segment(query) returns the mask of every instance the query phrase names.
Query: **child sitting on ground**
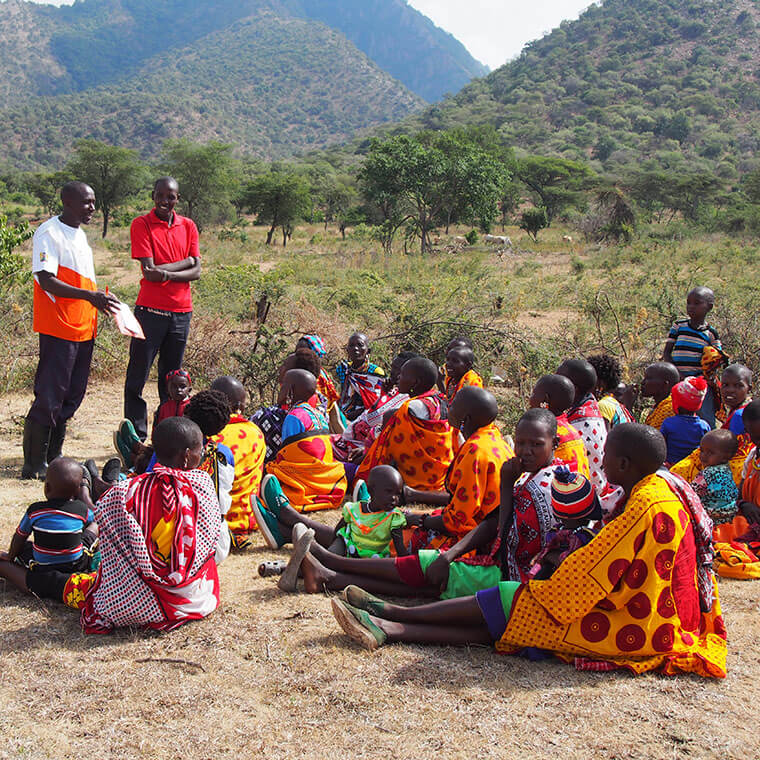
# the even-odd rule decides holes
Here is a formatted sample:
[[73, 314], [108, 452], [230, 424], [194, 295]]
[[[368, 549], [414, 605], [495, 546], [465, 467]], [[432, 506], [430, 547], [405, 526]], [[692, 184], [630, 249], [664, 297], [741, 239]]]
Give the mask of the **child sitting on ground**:
[[654, 400], [655, 406], [646, 418], [645, 423], [649, 426], [659, 429], [664, 421], [675, 414], [672, 404], [671, 391], [674, 385], [678, 383], [680, 378], [678, 369], [669, 362], [654, 362], [646, 367], [641, 387], [641, 395], [645, 398], [650, 398]]
[[731, 431], [726, 429], [709, 431], [701, 440], [699, 451], [700, 463], [703, 469], [696, 476], [691, 484], [712, 519], [714, 525], [732, 521], [737, 511], [736, 503], [738, 491], [729, 462], [736, 454], [738, 447], [738, 440]]
[[575, 393], [575, 387], [566, 376], [553, 374], [542, 376], [536, 383], [528, 402], [530, 408], [545, 408], [552, 412], [557, 418], [557, 432], [558, 444], [555, 451], [555, 461], [568, 467], [572, 472], [576, 472], [588, 477], [590, 473], [588, 459], [582, 437], [574, 427], [569, 423], [566, 413], [572, 404]]
[[541, 580], [549, 578], [564, 559], [579, 548], [590, 542], [601, 525], [602, 512], [599, 500], [588, 478], [583, 475], [571, 472], [567, 467], [561, 466], [554, 469], [554, 475], [551, 486], [551, 502], [553, 513], [560, 526], [557, 530], [547, 530], [545, 547], [534, 557], [534, 564], [529, 573], [530, 579]]
[[[49, 464], [44, 485], [45, 501], [37, 502], [29, 506], [12, 539], [8, 553], [0, 551], [0, 575], [22, 591], [39, 597], [64, 601], [64, 590], [69, 577], [74, 573], [88, 572], [96, 568], [96, 550], [98, 530], [89, 494], [83, 476], [83, 467], [71, 458], [58, 457]], [[33, 534], [33, 542], [27, 539]]]
[[445, 395], [450, 406], [458, 393], [463, 387], [472, 386], [483, 388], [483, 379], [472, 369], [475, 359], [473, 349], [464, 345], [458, 344], [451, 347], [447, 350], [445, 368]]
[[339, 405], [348, 420], [353, 421], [366, 409], [370, 408], [381, 395], [385, 373], [383, 369], [369, 361], [369, 356], [371, 349], [369, 339], [363, 333], [355, 332], [350, 336], [346, 348], [348, 359], [340, 362], [336, 368], [336, 374], [341, 384], [340, 400]]
[[632, 416], [614, 396], [613, 392], [621, 382], [622, 376], [622, 370], [620, 364], [616, 358], [607, 354], [600, 354], [588, 357], [588, 361], [595, 369], [597, 376], [597, 382], [594, 392], [599, 408], [608, 430], [621, 423], [634, 421]]
[[155, 414], [153, 425], [155, 427], [160, 422], [170, 417], [177, 416], [182, 416], [186, 407], [189, 402], [192, 385], [190, 374], [185, 369], [179, 369], [169, 372], [166, 376], [167, 393], [169, 397], [167, 401], [160, 405]]
[[709, 425], [696, 415], [707, 392], [707, 384], [703, 377], [688, 377], [672, 387], [671, 394], [675, 415], [665, 420], [660, 427], [660, 431], [665, 439], [667, 446], [667, 463], [672, 464], [679, 462], [686, 457], [699, 446], [703, 436], [710, 431]]

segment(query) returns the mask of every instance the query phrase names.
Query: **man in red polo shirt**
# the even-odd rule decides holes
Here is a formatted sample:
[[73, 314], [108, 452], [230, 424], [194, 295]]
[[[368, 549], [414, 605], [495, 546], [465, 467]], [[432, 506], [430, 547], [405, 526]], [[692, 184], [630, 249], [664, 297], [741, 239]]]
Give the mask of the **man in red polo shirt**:
[[200, 259], [197, 228], [193, 221], [175, 213], [174, 208], [179, 199], [178, 181], [170, 177], [162, 177], [156, 181], [152, 195], [155, 206], [152, 211], [133, 220], [131, 227], [132, 258], [140, 260], [143, 275], [134, 313], [143, 328], [145, 340], [132, 339], [130, 346], [130, 357], [126, 375], [124, 409], [125, 417], [132, 421], [138, 435], [144, 440], [147, 436], [147, 405], [141, 395], [157, 353], [158, 357], [158, 387], [161, 404], [167, 400], [168, 396], [165, 377], [168, 373], [181, 367], [192, 314], [192, 302], [190, 282], [200, 278]]

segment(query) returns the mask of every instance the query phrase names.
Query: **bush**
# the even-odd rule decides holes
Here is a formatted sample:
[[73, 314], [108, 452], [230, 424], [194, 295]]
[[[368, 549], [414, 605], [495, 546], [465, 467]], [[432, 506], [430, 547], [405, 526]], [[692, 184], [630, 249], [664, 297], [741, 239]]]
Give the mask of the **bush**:
[[471, 229], [465, 237], [469, 245], [473, 245], [478, 242], [479, 236], [475, 229]]
[[545, 209], [541, 207], [529, 209], [521, 213], [519, 228], [525, 230], [537, 243], [537, 238], [538, 232], [548, 226], [548, 221]]

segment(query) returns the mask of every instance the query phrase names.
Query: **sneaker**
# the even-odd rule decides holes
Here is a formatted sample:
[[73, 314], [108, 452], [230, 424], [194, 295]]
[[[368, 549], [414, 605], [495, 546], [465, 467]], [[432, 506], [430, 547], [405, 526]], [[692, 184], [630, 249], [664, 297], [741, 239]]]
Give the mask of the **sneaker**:
[[280, 484], [276, 476], [271, 474], [266, 474], [262, 480], [260, 488], [261, 500], [268, 510], [278, 519], [282, 507], [291, 505], [288, 499], [284, 493]]
[[274, 550], [279, 549], [287, 543], [280, 530], [276, 516], [270, 511], [264, 507], [255, 494], [251, 494], [251, 507], [259, 529], [268, 547]]
[[107, 483], [114, 483], [118, 481], [121, 473], [121, 462], [119, 458], [112, 458], [107, 461], [102, 470], [102, 479]]
[[137, 434], [131, 421], [127, 419], [123, 419], [119, 425], [117, 430], [113, 432], [113, 440], [115, 449], [125, 470], [129, 470], [132, 465], [132, 449], [135, 443], [141, 442]]
[[352, 497], [352, 502], [361, 502], [368, 503], [370, 500], [370, 495], [366, 484], [364, 480], [358, 479], [354, 485]]

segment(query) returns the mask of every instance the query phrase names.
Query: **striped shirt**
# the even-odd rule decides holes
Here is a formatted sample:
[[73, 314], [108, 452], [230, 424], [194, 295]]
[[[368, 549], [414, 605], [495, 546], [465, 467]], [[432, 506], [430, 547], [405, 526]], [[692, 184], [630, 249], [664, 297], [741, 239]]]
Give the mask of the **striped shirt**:
[[69, 563], [81, 558], [83, 552], [82, 533], [86, 526], [95, 520], [93, 510], [80, 500], [51, 499], [47, 501], [37, 502], [29, 506], [17, 529], [17, 534], [25, 538], [33, 533], [33, 560], [40, 564], [51, 565]]
[[698, 328], [694, 328], [690, 325], [688, 320], [678, 320], [673, 325], [667, 337], [675, 341], [672, 351], [671, 361], [678, 369], [682, 377], [702, 375], [701, 359], [704, 348], [709, 345], [721, 350], [721, 343], [717, 331], [709, 325], [705, 324]]

